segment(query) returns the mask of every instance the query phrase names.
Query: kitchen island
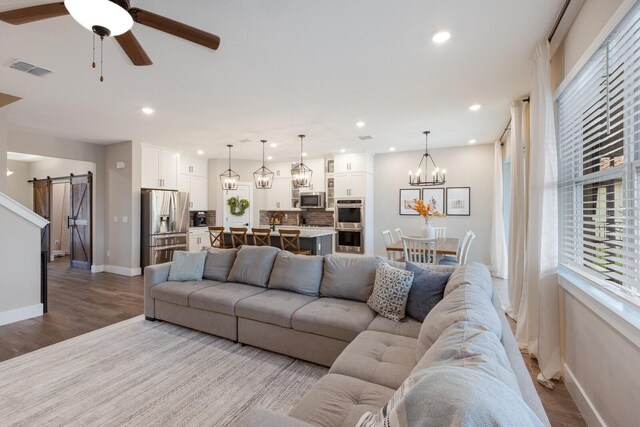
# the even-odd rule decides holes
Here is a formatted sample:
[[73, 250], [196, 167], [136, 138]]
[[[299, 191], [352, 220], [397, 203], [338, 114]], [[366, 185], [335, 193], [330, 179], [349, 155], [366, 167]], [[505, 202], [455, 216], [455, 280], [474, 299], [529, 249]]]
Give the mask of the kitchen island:
[[[325, 255], [333, 253], [333, 237], [335, 230], [325, 229], [308, 228], [300, 227], [300, 250], [310, 250], [312, 255]], [[271, 232], [270, 239], [271, 246], [281, 248], [280, 235], [277, 229]], [[225, 230], [224, 235], [225, 244], [231, 245], [231, 236], [230, 231]], [[253, 236], [250, 228], [247, 234], [247, 240], [250, 245], [253, 244]], [[282, 227], [288, 229], [291, 227]]]

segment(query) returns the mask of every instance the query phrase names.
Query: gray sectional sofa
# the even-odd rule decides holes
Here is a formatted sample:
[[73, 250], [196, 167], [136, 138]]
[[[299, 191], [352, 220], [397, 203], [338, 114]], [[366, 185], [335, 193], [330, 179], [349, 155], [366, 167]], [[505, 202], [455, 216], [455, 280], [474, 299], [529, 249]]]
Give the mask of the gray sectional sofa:
[[[377, 264], [385, 260], [376, 257], [316, 256], [294, 255], [276, 248], [244, 246], [237, 250], [211, 249], [207, 255], [203, 280], [191, 282], [168, 282], [170, 262], [145, 268], [145, 316], [150, 320], [159, 319], [330, 367], [329, 373], [307, 392], [287, 416], [262, 410], [252, 410], [240, 423], [244, 426], [354, 426], [367, 411], [376, 413], [386, 404], [406, 379], [413, 375], [445, 375], [452, 380], [432, 391], [434, 381], [421, 381], [422, 387], [432, 384], [431, 389], [420, 390], [426, 396], [435, 392], [434, 402], [451, 394], [473, 395], [473, 390], [459, 390], [468, 386], [481, 390], [490, 389], [490, 385], [466, 380], [459, 384], [454, 380], [460, 372], [488, 381], [495, 377], [514, 394], [507, 397], [523, 404], [503, 415], [504, 407], [490, 408], [491, 404], [480, 399], [473, 400], [483, 410], [498, 412], [505, 425], [530, 417], [539, 425], [550, 425], [505, 317], [493, 292], [491, 278], [485, 266], [473, 263], [454, 270], [445, 289], [445, 297], [429, 314], [423, 323], [408, 318], [395, 322], [377, 314], [367, 306], [366, 302], [373, 289]], [[407, 414], [408, 424], [436, 425], [438, 415], [425, 413], [427, 405], [408, 405], [419, 412]], [[425, 423], [410, 420], [423, 416], [434, 421]], [[437, 407], [445, 407], [456, 397]], [[486, 419], [495, 424], [497, 419]]]

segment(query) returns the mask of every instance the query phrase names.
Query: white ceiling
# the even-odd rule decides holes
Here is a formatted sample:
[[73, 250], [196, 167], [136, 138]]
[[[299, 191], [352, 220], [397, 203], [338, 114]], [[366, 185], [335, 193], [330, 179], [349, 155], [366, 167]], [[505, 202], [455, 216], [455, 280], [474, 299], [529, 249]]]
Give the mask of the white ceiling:
[[[405, 0], [393, 3], [387, 0], [271, 0], [211, 1], [132, 0], [132, 4], [220, 35], [221, 47], [215, 52], [135, 23], [133, 31], [155, 64], [149, 67], [133, 67], [113, 40], [105, 40], [105, 82], [98, 82], [98, 72], [90, 67], [92, 36], [69, 16], [18, 26], [0, 23], [0, 91], [24, 98], [8, 108], [11, 125], [54, 136], [99, 143], [133, 140], [170, 146], [187, 151], [204, 150], [207, 157], [225, 157], [227, 143], [234, 144], [234, 158], [260, 158], [260, 138], [280, 145], [267, 151], [277, 160], [295, 157], [299, 144], [296, 134], [307, 133], [306, 150], [311, 157], [345, 150], [383, 152], [392, 146], [400, 150], [423, 148], [423, 129], [432, 130], [430, 142], [433, 147], [464, 145], [472, 138], [483, 144], [497, 140], [507, 122], [511, 100], [529, 93], [529, 61], [534, 45], [548, 33], [563, 0], [453, 0]], [[52, 70], [54, 74], [41, 79], [6, 67], [15, 58]], [[0, 11], [48, 2], [0, 0]], [[447, 28], [453, 36], [444, 46], [431, 43], [433, 32]], [[145, 116], [139, 109], [145, 105], [157, 109], [153, 116]], [[480, 112], [469, 112], [469, 104], [482, 103]], [[359, 135], [372, 135], [374, 140], [360, 142]], [[359, 119], [366, 122], [364, 129], [354, 126]]]

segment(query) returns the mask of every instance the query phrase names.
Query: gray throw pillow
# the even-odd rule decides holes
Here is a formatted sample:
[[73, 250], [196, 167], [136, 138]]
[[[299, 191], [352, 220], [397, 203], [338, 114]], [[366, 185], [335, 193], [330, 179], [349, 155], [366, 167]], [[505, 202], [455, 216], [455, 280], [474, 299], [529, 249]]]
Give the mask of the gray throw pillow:
[[392, 267], [385, 263], [380, 263], [376, 269], [376, 276], [373, 291], [367, 302], [369, 307], [381, 315], [397, 322], [405, 317], [405, 309], [409, 292], [413, 279], [413, 273], [408, 271]]
[[227, 249], [215, 248], [211, 248], [206, 251], [206, 258], [203, 276], [204, 279], [226, 282], [230, 271], [236, 258], [237, 253], [237, 249], [233, 248]]
[[422, 322], [434, 306], [443, 299], [444, 294], [444, 290], [451, 273], [447, 272], [439, 272], [428, 269], [424, 269], [408, 261], [405, 266], [406, 270], [414, 273], [413, 282], [408, 297], [406, 308], [406, 314], [415, 319]]
[[206, 252], [198, 252], [192, 253], [184, 251], [175, 251], [173, 254], [173, 259], [171, 263], [168, 279], [168, 281], [201, 281], [203, 277], [204, 266], [205, 264]]
[[296, 255], [286, 251], [280, 251], [276, 258], [271, 274], [268, 287], [271, 289], [278, 289], [292, 291], [300, 294], [312, 296], [318, 296], [320, 284], [323, 273], [323, 262], [324, 258], [320, 256]]
[[366, 302], [371, 294], [375, 280], [376, 274], [376, 267], [385, 260], [379, 257], [361, 256], [346, 256], [326, 255], [324, 262], [324, 272], [320, 288], [320, 294], [324, 297], [332, 297], [352, 300]]
[[266, 287], [268, 282], [275, 259], [280, 249], [268, 246], [248, 246], [244, 245], [238, 250], [236, 258], [227, 280], [230, 282], [235, 282], [257, 286]]

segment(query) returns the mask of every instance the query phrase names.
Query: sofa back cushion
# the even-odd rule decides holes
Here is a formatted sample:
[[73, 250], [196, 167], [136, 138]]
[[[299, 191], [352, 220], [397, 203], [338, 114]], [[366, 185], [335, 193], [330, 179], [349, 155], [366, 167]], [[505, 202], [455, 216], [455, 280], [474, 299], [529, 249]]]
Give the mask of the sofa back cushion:
[[204, 279], [226, 282], [237, 255], [237, 249], [233, 248], [229, 249], [215, 248], [209, 248], [206, 252], [206, 258], [203, 275]]
[[168, 281], [202, 281], [206, 254], [204, 253], [192, 253], [185, 251], [175, 251], [173, 255], [173, 260], [171, 264], [168, 277]]
[[418, 362], [426, 352], [449, 326], [462, 321], [467, 321], [475, 323], [477, 327], [493, 332], [500, 340], [502, 336], [502, 326], [497, 312], [490, 299], [481, 287], [467, 284], [463, 284], [447, 296], [430, 311], [422, 325], [418, 339], [416, 354]]
[[484, 329], [471, 322], [462, 321], [448, 327], [431, 347], [427, 351], [414, 368], [412, 372], [416, 372], [435, 366], [460, 366], [480, 370], [500, 380], [521, 396], [521, 392], [516, 376], [512, 369], [504, 348], [501, 342], [493, 332]]
[[418, 265], [407, 261], [405, 268], [406, 270], [414, 273], [413, 282], [409, 294], [406, 307], [406, 311], [407, 315], [421, 322], [423, 322], [427, 315], [435, 305], [443, 299], [444, 293], [444, 289], [451, 274], [450, 272], [439, 272], [429, 268], [422, 268]]
[[280, 251], [277, 256], [272, 270], [268, 286], [271, 289], [277, 289], [286, 290], [309, 296], [319, 296], [319, 291], [321, 280], [322, 280], [324, 259], [322, 256], [295, 255], [287, 251]]
[[249, 246], [243, 245], [238, 251], [235, 261], [232, 267], [227, 280], [230, 282], [242, 283], [256, 286], [267, 287], [272, 268], [280, 249], [268, 246]]
[[377, 266], [380, 262], [384, 262], [383, 258], [366, 256], [346, 256], [326, 255], [324, 262], [324, 272], [320, 288], [320, 294], [324, 297], [332, 297], [352, 300], [366, 302], [371, 294], [374, 286]]
[[445, 297], [463, 284], [469, 284], [480, 287], [490, 298], [493, 294], [493, 285], [490, 272], [486, 266], [477, 262], [473, 262], [459, 267], [454, 270], [449, 279], [444, 291], [444, 295]]

